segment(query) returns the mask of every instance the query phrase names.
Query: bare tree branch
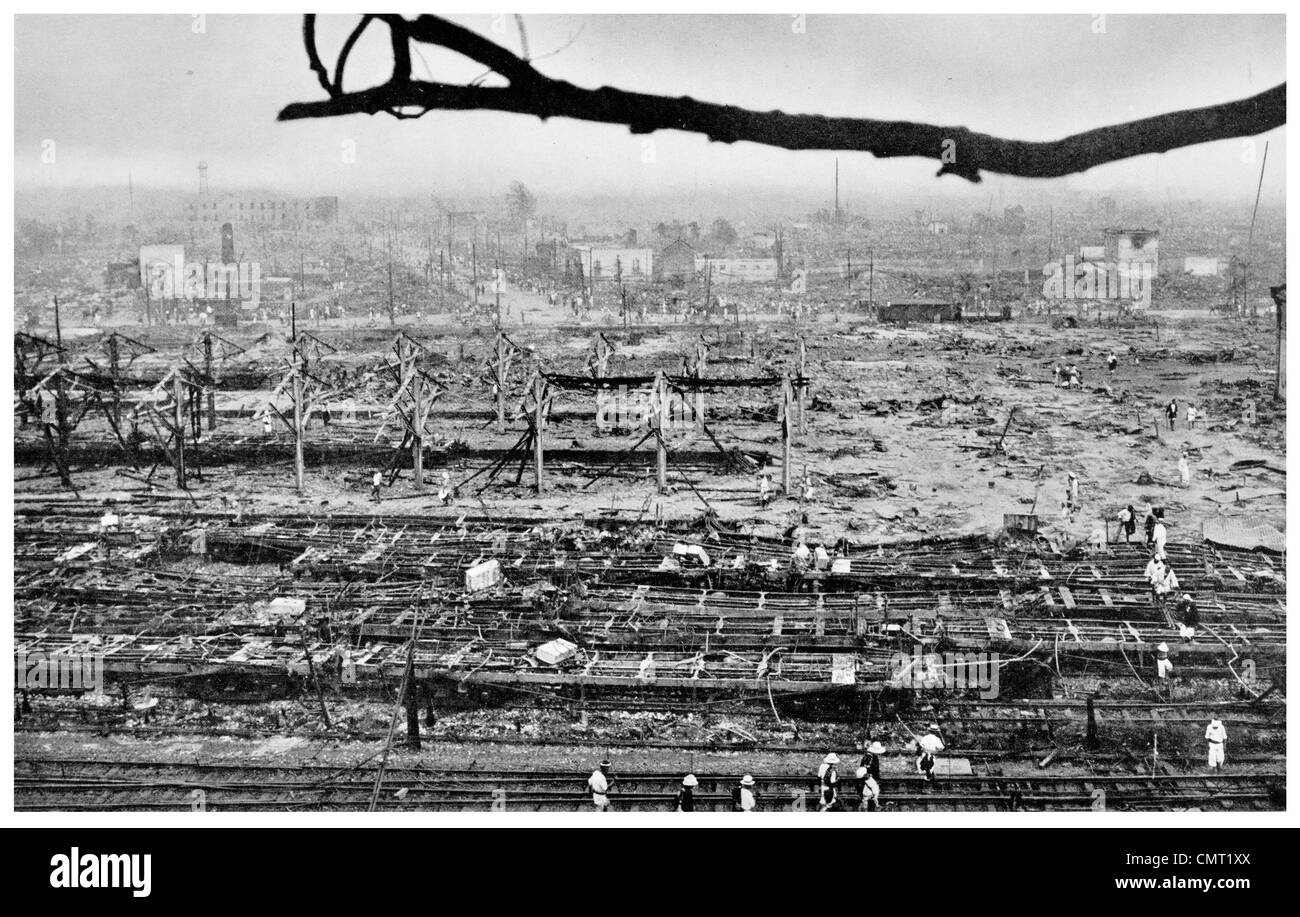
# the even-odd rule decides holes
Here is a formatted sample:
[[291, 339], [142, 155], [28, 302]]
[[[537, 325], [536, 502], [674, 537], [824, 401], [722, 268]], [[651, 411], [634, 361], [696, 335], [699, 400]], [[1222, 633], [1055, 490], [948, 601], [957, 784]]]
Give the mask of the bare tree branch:
[[[280, 121], [387, 112], [404, 118], [434, 110], [488, 110], [625, 125], [638, 135], [668, 129], [699, 133], [718, 143], [746, 141], [792, 150], [864, 151], [882, 158], [916, 156], [939, 161], [939, 174], [951, 173], [978, 182], [982, 171], [1022, 177], [1061, 177], [1125, 158], [1265, 132], [1286, 122], [1286, 84], [1280, 84], [1255, 96], [1217, 105], [1163, 114], [1042, 142], [1010, 140], [958, 127], [911, 122], [756, 111], [684, 97], [674, 98], [602, 87], [593, 91], [542, 75], [528, 61], [476, 33], [439, 17], [422, 15], [413, 20], [390, 14], [373, 16], [390, 27], [394, 52], [394, 76], [385, 84], [352, 93], [342, 92], [342, 58], [327, 100], [289, 104], [278, 115]], [[409, 41], [438, 45], [482, 64], [510, 81], [507, 87], [467, 86], [411, 79]], [[305, 23], [304, 32], [311, 69], [322, 74], [310, 23]]]

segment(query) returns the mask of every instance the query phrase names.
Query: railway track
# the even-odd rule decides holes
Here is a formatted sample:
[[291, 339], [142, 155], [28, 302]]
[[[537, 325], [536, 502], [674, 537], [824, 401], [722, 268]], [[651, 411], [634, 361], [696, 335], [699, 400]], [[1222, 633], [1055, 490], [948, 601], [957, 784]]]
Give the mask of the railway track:
[[[353, 766], [306, 764], [296, 766], [28, 758], [15, 761], [15, 807], [23, 811], [198, 810], [354, 810], [367, 808], [374, 791], [375, 773], [372, 760]], [[1117, 775], [1007, 777], [946, 776], [929, 785], [916, 775], [895, 776], [887, 773], [881, 785], [886, 811], [1143, 810], [1161, 809], [1265, 810], [1285, 807], [1283, 773], [1163, 776]], [[591, 807], [585, 772], [473, 770], [389, 766], [375, 808], [389, 810], [580, 811]], [[670, 811], [682, 772], [636, 771], [615, 774], [613, 806], [624, 811]], [[813, 774], [753, 773], [763, 808], [772, 812], [816, 809], [817, 781]], [[739, 775], [698, 772], [697, 805], [704, 810], [730, 810], [730, 792]], [[844, 802], [852, 807], [857, 794], [845, 783]]]

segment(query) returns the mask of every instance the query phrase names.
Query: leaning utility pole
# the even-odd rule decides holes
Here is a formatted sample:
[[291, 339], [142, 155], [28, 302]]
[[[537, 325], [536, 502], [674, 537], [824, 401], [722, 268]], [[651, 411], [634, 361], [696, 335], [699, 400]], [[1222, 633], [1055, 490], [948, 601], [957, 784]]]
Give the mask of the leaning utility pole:
[[1257, 315], [1257, 306], [1250, 299], [1248, 282], [1251, 261], [1253, 257], [1253, 237], [1258, 209], [1269, 145], [1267, 140], [1262, 160], [1257, 190], [1248, 237], [1247, 256], [1244, 266], [1242, 284], [1243, 306], [1241, 311], [1244, 316], [1247, 301], [1251, 303], [1251, 316]]

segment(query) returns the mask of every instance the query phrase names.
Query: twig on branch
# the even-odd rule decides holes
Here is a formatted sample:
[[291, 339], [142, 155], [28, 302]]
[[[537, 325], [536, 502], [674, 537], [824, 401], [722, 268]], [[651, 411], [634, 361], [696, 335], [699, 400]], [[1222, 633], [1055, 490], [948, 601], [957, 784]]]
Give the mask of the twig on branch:
[[[698, 133], [723, 144], [747, 141], [790, 150], [864, 151], [882, 158], [915, 156], [939, 161], [939, 175], [950, 173], [978, 183], [982, 171], [1031, 178], [1060, 177], [1133, 156], [1163, 152], [1200, 143], [1260, 134], [1286, 123], [1286, 83], [1247, 98], [1212, 106], [1163, 114], [1043, 142], [1010, 140], [958, 127], [898, 121], [756, 111], [684, 97], [667, 97], [603, 87], [591, 90], [541, 75], [528, 60], [463, 27], [436, 16], [423, 15], [411, 20], [392, 14], [364, 16], [341, 52], [332, 84], [317, 52], [312, 15], [304, 18], [304, 37], [309, 63], [329, 97], [325, 100], [288, 104], [277, 117], [282, 121], [386, 112], [400, 118], [418, 117], [431, 110], [488, 110], [625, 125], [637, 135], [668, 129]], [[352, 46], [371, 20], [380, 20], [390, 28], [395, 63], [391, 79], [382, 85], [354, 92], [343, 92], [343, 68]], [[458, 85], [411, 79], [411, 41], [441, 46], [482, 64], [509, 81], [508, 87]]]

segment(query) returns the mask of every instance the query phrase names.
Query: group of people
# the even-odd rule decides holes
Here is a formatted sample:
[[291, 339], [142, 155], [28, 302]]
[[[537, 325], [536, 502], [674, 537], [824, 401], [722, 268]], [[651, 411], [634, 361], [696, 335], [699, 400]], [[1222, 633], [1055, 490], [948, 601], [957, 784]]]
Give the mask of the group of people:
[[[441, 472], [439, 488], [436, 493], [436, 499], [443, 505], [447, 505], [454, 501], [459, 494], [458, 488], [452, 484], [449, 472], [445, 470]], [[371, 502], [382, 503], [382, 488], [385, 482], [383, 471], [376, 468], [371, 478]]]
[[1064, 388], [1082, 388], [1081, 373], [1076, 363], [1070, 363], [1065, 365], [1055, 364], [1053, 369], [1054, 385]]
[[[841, 760], [837, 753], [829, 752], [816, 770], [819, 789], [817, 810], [822, 812], [837, 811], [878, 811], [881, 807], [882, 761], [888, 750], [879, 740], [872, 740], [867, 744], [860, 762], [850, 779], [843, 779], [840, 774]], [[944, 749], [938, 724], [930, 723], [924, 735], [917, 737], [915, 767], [928, 784], [935, 779], [936, 755]], [[608, 758], [601, 761], [586, 782], [596, 811], [608, 812], [611, 805], [610, 794], [616, 780], [611, 771], [612, 763]], [[732, 812], [758, 812], [760, 799], [755, 777], [745, 773], [732, 788], [730, 794]], [[680, 812], [696, 812], [699, 781], [694, 773], [687, 773], [682, 780], [674, 799], [674, 810]]]

